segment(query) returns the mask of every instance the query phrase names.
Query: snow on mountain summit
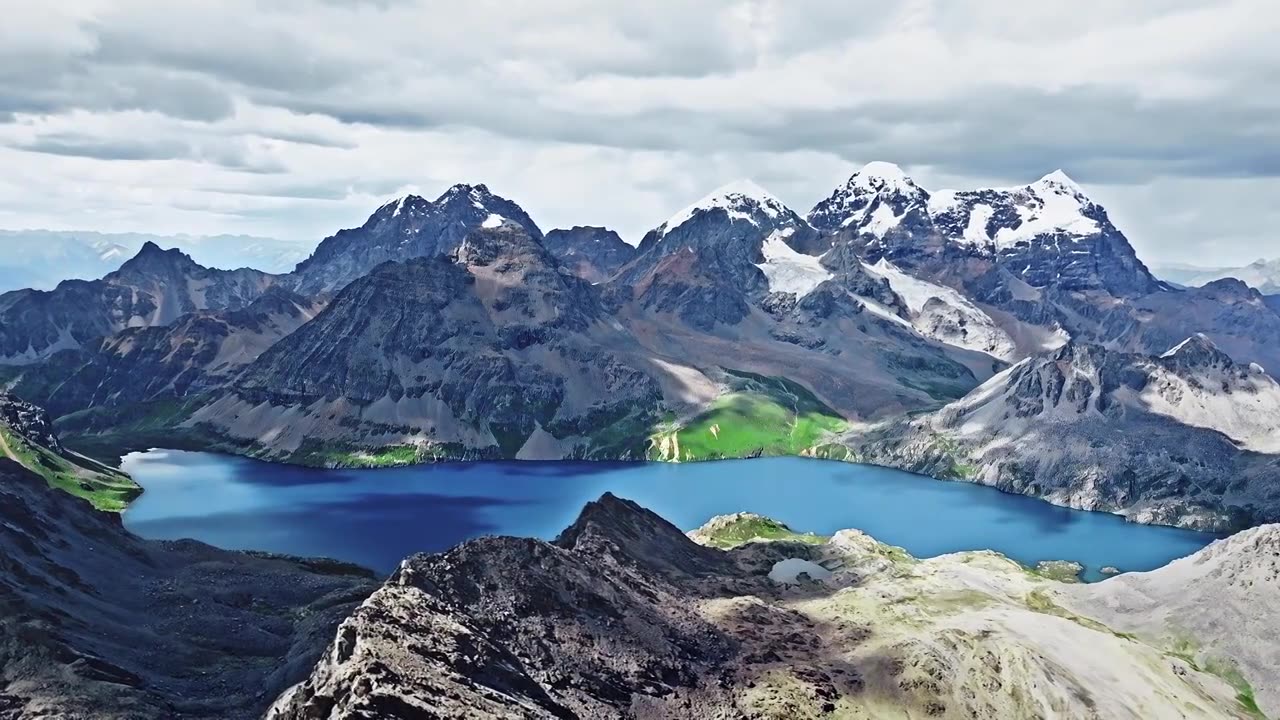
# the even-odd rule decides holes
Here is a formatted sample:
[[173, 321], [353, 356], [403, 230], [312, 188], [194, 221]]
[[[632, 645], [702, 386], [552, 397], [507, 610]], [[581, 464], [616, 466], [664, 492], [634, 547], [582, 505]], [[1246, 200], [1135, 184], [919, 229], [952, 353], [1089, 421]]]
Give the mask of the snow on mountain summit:
[[771, 221], [794, 213], [772, 194], [749, 179], [741, 179], [727, 184], [713, 191], [698, 201], [675, 214], [660, 227], [663, 235], [669, 233], [694, 217], [699, 211], [724, 210], [731, 219], [740, 219], [756, 224], [760, 224], [756, 214], [761, 213]]
[[936, 224], [955, 240], [970, 245], [1000, 249], [1013, 246], [1040, 236], [1062, 233], [1077, 236], [1085, 236], [1097, 233], [1102, 229], [1098, 217], [1102, 209], [1090, 200], [1079, 185], [1059, 169], [1027, 185], [1011, 187], [962, 191], [942, 190], [933, 194], [929, 203], [929, 210]]
[[900, 224], [911, 210], [924, 210], [929, 196], [897, 164], [881, 161], [868, 162], [826, 199], [817, 204], [809, 214], [808, 220], [814, 227], [831, 232], [850, 228], [860, 234], [868, 234], [880, 237]]

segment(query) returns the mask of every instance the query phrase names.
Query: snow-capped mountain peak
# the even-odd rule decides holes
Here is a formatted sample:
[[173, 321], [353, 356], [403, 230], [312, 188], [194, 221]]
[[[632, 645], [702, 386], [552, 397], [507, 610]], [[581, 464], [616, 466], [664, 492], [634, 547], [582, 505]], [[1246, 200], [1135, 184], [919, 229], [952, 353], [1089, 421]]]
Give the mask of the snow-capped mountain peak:
[[870, 234], [881, 238], [889, 230], [897, 226], [911, 209], [924, 209], [929, 194], [919, 187], [897, 164], [881, 161], [872, 161], [856, 172], [828, 198], [817, 205], [811, 212], [808, 219], [813, 226], [828, 231], [852, 228], [861, 234]]
[[1081, 187], [1061, 170], [1056, 170], [1025, 186], [967, 191], [941, 190], [931, 196], [929, 210], [936, 223], [959, 242], [980, 247], [1007, 248], [1040, 236], [1062, 233], [1077, 236], [1091, 235], [1100, 231], [1098, 216], [1099, 208], [1088, 198]]
[[1057, 169], [1028, 186], [1035, 191], [1065, 194], [1085, 198], [1086, 195], [1082, 187], [1071, 178], [1061, 169]]
[[420, 211], [431, 204], [424, 198], [415, 194], [406, 194], [390, 201], [381, 206], [375, 215], [397, 218], [403, 214], [412, 214]]
[[884, 161], [873, 161], [864, 165], [862, 169], [852, 175], [845, 186], [874, 192], [890, 191], [911, 194], [919, 193], [920, 189], [910, 177], [896, 164]]
[[761, 214], [769, 220], [775, 220], [794, 213], [777, 198], [759, 185], [747, 178], [726, 184], [718, 188], [691, 205], [678, 212], [665, 222], [660, 228], [662, 235], [670, 233], [691, 219], [699, 212], [720, 209], [725, 211], [731, 219], [747, 221], [759, 225], [757, 214]]

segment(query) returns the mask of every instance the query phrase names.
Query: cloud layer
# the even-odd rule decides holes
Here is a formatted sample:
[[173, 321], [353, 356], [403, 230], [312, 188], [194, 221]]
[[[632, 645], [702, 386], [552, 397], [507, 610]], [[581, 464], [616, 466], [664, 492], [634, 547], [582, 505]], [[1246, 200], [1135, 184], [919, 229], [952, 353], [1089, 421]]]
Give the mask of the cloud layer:
[[1012, 4], [970, 0], [910, 0], [892, 7], [871, 1], [663, 0], [626, 6], [589, 0], [480, 1], [450, 5], [422, 0], [65, 0], [54, 7], [1, 0], [0, 104], [0, 225], [164, 232], [249, 232], [313, 241], [362, 219], [387, 196], [410, 189], [432, 194], [457, 181], [482, 182], [522, 204], [543, 226], [609, 224], [632, 240], [704, 191], [738, 177], [751, 176], [803, 212], [863, 162], [880, 158], [904, 164], [925, 187], [1023, 183], [1061, 166], [1105, 203], [1147, 259], [1222, 264], [1279, 254], [1280, 124], [1280, 7], [1263, 0], [1212, 3], [1177, 0]]

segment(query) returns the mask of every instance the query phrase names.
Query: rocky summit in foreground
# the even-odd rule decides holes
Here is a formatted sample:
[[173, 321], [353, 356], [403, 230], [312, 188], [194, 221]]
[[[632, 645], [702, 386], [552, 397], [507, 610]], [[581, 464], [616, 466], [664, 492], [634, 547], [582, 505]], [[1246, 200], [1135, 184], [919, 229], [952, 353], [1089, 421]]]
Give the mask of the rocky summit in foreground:
[[[651, 512], [606, 493], [554, 542], [494, 537], [471, 541], [443, 554], [413, 556], [344, 623], [309, 679], [280, 696], [266, 717], [276, 720], [383, 718], [1253, 718], [1276, 711], [1279, 661], [1233, 636], [1238, 628], [1213, 621], [1247, 612], [1258, 628], [1276, 626], [1276, 554], [1255, 552], [1280, 538], [1280, 527], [1266, 526], [1219, 543], [1165, 570], [1083, 586], [1058, 582], [992, 552], [961, 553], [922, 561], [851, 529], [826, 538], [794, 533], [781, 524], [751, 514], [718, 518], [689, 537]], [[1249, 579], [1222, 591], [1229, 578], [1186, 570], [1200, 566], [1232, 568]], [[1178, 601], [1162, 604], [1175, 587]]]

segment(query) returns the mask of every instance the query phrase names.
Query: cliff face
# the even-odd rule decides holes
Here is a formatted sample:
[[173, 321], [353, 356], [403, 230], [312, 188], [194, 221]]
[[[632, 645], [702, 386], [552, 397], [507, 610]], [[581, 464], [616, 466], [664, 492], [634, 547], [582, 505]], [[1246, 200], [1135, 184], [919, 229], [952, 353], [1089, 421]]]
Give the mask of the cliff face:
[[[1067, 611], [1069, 586], [1043, 577], [993, 553], [968, 553], [921, 561], [852, 530], [827, 538], [799, 534], [764, 518], [742, 515], [716, 519], [691, 536], [723, 550], [696, 544], [664, 520], [632, 503], [607, 495], [593, 504], [554, 542], [504, 538], [481, 538], [442, 554], [408, 558], [386, 584], [345, 622], [309, 678], [280, 696], [267, 716], [273, 720], [450, 717], [521, 718], [799, 718], [888, 716], [910, 718], [1044, 717], [1148, 718], [1154, 717], [1249, 718], [1233, 684], [1170, 654], [1159, 643], [1117, 633], [1081, 611]], [[1259, 585], [1246, 593], [1260, 602], [1267, 591]]]

